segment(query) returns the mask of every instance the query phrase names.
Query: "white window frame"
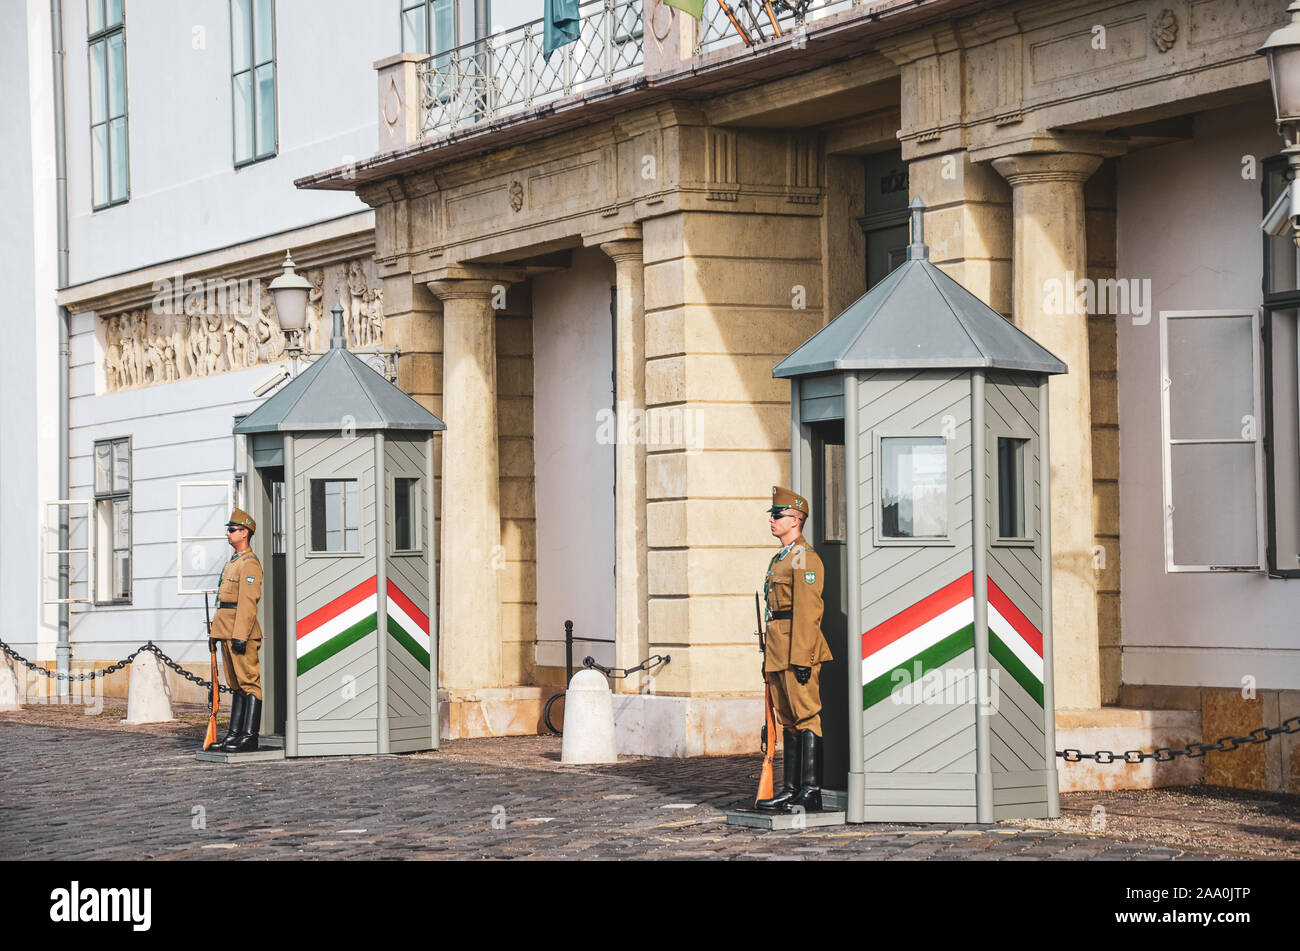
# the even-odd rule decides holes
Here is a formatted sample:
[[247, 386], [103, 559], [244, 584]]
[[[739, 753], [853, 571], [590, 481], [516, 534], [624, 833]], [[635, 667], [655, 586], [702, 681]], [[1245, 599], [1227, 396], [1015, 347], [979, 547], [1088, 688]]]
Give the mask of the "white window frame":
[[[992, 515], [989, 527], [990, 545], [997, 547], [1013, 547], [1032, 548], [1037, 545], [1038, 533], [1037, 519], [1035, 515], [1034, 472], [1033, 462], [1037, 457], [1037, 439], [1028, 429], [995, 426], [988, 429], [987, 436], [989, 441], [988, 466]], [[1002, 536], [999, 530], [1001, 526], [1001, 495], [1000, 488], [1001, 468], [998, 447], [999, 439], [1012, 439], [1024, 443], [1018, 475], [1020, 482], [1025, 534], [1021, 536]]]
[[[360, 518], [360, 511], [364, 506], [362, 478], [357, 474], [311, 474], [304, 477], [306, 482], [306, 532], [305, 545], [307, 558], [360, 558], [365, 556], [364, 527]], [[313, 548], [314, 519], [312, 501], [313, 482], [355, 482], [357, 489], [357, 508], [356, 517], [357, 549], [342, 549], [334, 551]], [[343, 523], [342, 531], [345, 545], [348, 529], [346, 523], [346, 492], [342, 494]]]
[[[421, 557], [425, 554], [424, 543], [424, 533], [422, 529], [424, 502], [424, 475], [416, 473], [396, 472], [389, 476], [389, 488], [392, 512], [394, 517], [388, 532], [389, 538], [389, 555], [398, 557], [405, 556]], [[415, 508], [411, 531], [413, 546], [408, 549], [396, 548], [397, 522], [397, 503], [396, 484], [399, 479], [415, 480], [416, 486], [410, 497], [414, 502]]]
[[[958, 524], [955, 494], [955, 479], [954, 475], [955, 457], [954, 439], [946, 437], [942, 432], [932, 430], [914, 431], [880, 428], [872, 432], [874, 458], [873, 463], [873, 476], [874, 480], [872, 505], [873, 511], [873, 547], [955, 547], [957, 543], [954, 534]], [[946, 534], [939, 536], [893, 537], [884, 535], [884, 507], [883, 492], [884, 482], [882, 440], [895, 439], [939, 439], [943, 441], [946, 453]]]
[[[1265, 572], [1267, 529], [1263, 418], [1261, 320], [1261, 309], [1255, 308], [1173, 311], [1161, 311], [1159, 316], [1163, 507], [1162, 508], [1166, 573], [1243, 571]], [[1168, 339], [1169, 321], [1181, 318], [1248, 318], [1251, 322], [1252, 360], [1252, 416], [1255, 422], [1255, 438], [1171, 438], [1170, 397], [1171, 384]], [[1256, 532], [1256, 562], [1252, 565], [1177, 564], [1174, 559], [1174, 519], [1172, 465], [1172, 446], [1177, 445], [1205, 445], [1210, 444], [1254, 444]]]
[[183, 536], [183, 501], [185, 489], [203, 487], [223, 487], [227, 490], [226, 511], [234, 511], [234, 487], [232, 482], [227, 480], [214, 481], [177, 481], [176, 488], [177, 547], [176, 551], [177, 591], [178, 595], [212, 594], [218, 590], [219, 582], [216, 586], [205, 588], [186, 588], [184, 577], [184, 547], [187, 542], [200, 541], [226, 540], [225, 532], [219, 535], [205, 535]]
[[[47, 580], [45, 574], [50, 555], [69, 555], [69, 577], [72, 573], [72, 556], [85, 555], [87, 563], [86, 598], [69, 598], [46, 597], [41, 598], [44, 605], [95, 603], [96, 589], [95, 556], [96, 529], [94, 519], [96, 500], [92, 499], [61, 499], [46, 501], [45, 506], [45, 516], [42, 535], [42, 547], [41, 570], [43, 580]], [[69, 510], [68, 517], [69, 526], [73, 520], [71, 509], [75, 506], [84, 506], [87, 548], [67, 548], [49, 547], [48, 542], [51, 537], [57, 539], [59, 531], [59, 509], [66, 506]], [[69, 528], [69, 537], [73, 533]]]
[[[276, 157], [278, 153], [278, 71], [275, 0], [248, 0], [248, 20], [246, 36], [236, 36], [234, 6], [240, 0], [229, 0], [229, 9], [231, 44], [231, 81], [232, 153], [234, 169], [238, 169]], [[271, 72], [272, 95], [271, 102], [271, 140], [261, 152], [258, 148], [257, 135], [262, 113], [257, 84], [257, 70], [269, 65]], [[248, 131], [249, 155], [241, 157], [238, 152], [236, 96], [236, 82], [246, 73], [249, 81], [249, 111], [251, 127]], [[256, 51], [256, 36], [258, 4], [264, 2], [270, 4], [270, 58], [258, 61]], [[247, 62], [243, 69], [235, 69], [236, 44], [247, 43]]]

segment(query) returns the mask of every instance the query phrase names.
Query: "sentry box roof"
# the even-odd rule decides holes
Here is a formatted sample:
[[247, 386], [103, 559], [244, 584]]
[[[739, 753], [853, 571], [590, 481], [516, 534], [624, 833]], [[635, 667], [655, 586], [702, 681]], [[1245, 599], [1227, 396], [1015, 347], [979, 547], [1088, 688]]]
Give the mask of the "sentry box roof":
[[775, 367], [773, 377], [786, 378], [844, 370], [947, 368], [994, 368], [1048, 374], [1067, 373], [1065, 364], [929, 261], [928, 246], [924, 245], [922, 219], [925, 206], [918, 196], [911, 204], [913, 242], [909, 245], [907, 260]]
[[446, 429], [445, 423], [345, 348], [336, 317], [336, 336], [332, 338], [331, 349], [235, 426], [233, 432], [237, 434], [282, 432], [339, 431], [346, 416], [354, 430], [439, 431]]

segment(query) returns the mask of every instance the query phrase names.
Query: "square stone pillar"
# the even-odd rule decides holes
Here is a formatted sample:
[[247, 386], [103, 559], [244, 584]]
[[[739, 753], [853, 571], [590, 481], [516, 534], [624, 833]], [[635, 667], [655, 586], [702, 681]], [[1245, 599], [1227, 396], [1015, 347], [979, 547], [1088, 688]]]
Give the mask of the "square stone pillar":
[[[615, 463], [615, 560], [619, 568], [616, 579], [616, 623], [615, 666], [626, 668], [640, 664], [649, 654], [648, 607], [648, 553], [646, 533], [646, 444], [644, 436], [645, 400], [645, 336], [643, 243], [639, 240], [619, 240], [600, 243], [600, 247], [615, 263], [616, 274], [615, 381], [618, 427]], [[615, 682], [618, 692], [639, 693], [647, 677], [639, 673]]]
[[428, 282], [443, 305], [443, 418], [452, 420], [443, 436], [440, 623], [441, 681], [454, 700], [472, 694], [476, 689], [498, 687], [502, 682], [502, 659], [500, 585], [506, 559], [501, 541], [496, 364], [496, 311], [506, 306], [506, 289], [523, 275], [464, 273]]
[[428, 58], [427, 54], [399, 53], [374, 62], [378, 83], [378, 133], [377, 154], [399, 149], [418, 140], [423, 122], [423, 112], [418, 65]]

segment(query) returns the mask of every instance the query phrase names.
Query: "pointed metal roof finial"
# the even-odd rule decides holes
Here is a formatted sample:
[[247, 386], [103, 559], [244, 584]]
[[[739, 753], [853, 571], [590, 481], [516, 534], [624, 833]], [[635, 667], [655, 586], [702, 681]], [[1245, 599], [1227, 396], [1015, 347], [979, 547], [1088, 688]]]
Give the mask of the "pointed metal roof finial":
[[924, 240], [923, 212], [927, 206], [918, 195], [912, 201], [909, 206], [911, 214], [911, 242], [908, 247], [907, 260], [927, 260], [929, 256], [929, 250]]
[[330, 345], [331, 349], [347, 349], [347, 343], [343, 328], [343, 317], [344, 309], [340, 301], [331, 310], [333, 317], [333, 330]]

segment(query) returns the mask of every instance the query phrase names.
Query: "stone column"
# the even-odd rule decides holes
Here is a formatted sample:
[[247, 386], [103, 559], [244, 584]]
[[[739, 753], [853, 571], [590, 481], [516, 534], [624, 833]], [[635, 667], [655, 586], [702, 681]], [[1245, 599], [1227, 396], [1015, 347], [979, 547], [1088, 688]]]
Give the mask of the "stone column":
[[428, 286], [443, 303], [443, 414], [448, 428], [442, 436], [442, 514], [440, 604], [441, 682], [457, 700], [479, 688], [500, 686], [502, 678], [500, 583], [505, 560], [501, 542], [499, 483], [496, 360], [496, 306], [504, 307], [507, 281], [490, 277], [459, 277], [430, 281]]
[[[645, 397], [644, 249], [641, 240], [619, 240], [602, 243], [600, 247], [616, 264], [615, 386], [617, 395], [618, 439], [616, 446], [615, 550], [616, 566], [616, 624], [615, 665], [625, 668], [639, 664], [650, 654], [648, 624], [648, 553], [646, 535], [646, 445], [644, 439], [632, 437], [644, 431]], [[637, 674], [616, 682], [619, 692], [634, 693], [641, 691], [645, 675]]]
[[1083, 182], [1100, 166], [1104, 155], [1075, 152], [1028, 152], [993, 159], [992, 164], [1013, 188], [1013, 309], [1015, 324], [1067, 364], [1069, 373], [1049, 378], [1054, 676], [1057, 708], [1095, 709], [1101, 701], [1097, 608], [1097, 582], [1093, 559], [1093, 480], [1088, 315], [1069, 308], [1048, 307], [1046, 298], [1054, 280], [1068, 299], [1073, 299], [1075, 281], [1087, 277]]

